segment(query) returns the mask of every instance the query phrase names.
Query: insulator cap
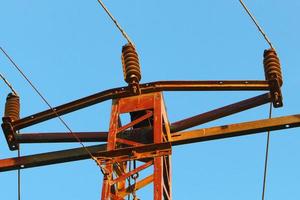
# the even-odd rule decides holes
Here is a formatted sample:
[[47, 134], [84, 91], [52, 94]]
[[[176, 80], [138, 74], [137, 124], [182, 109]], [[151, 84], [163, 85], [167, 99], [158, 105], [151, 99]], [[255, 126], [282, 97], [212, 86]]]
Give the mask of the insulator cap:
[[135, 48], [131, 45], [133, 44], [127, 44], [122, 47], [122, 61], [123, 69], [124, 79], [128, 84], [132, 84], [139, 83], [139, 82], [141, 79], [141, 74], [139, 60], [138, 55]]
[[266, 80], [268, 80], [277, 79], [280, 86], [282, 86], [283, 83], [282, 76], [280, 61], [275, 50], [273, 49], [268, 49], [264, 51], [264, 62], [263, 60], [265, 75]]
[[19, 96], [11, 93], [7, 95], [5, 107], [4, 117], [10, 117], [12, 121], [14, 121], [20, 119], [20, 101]]

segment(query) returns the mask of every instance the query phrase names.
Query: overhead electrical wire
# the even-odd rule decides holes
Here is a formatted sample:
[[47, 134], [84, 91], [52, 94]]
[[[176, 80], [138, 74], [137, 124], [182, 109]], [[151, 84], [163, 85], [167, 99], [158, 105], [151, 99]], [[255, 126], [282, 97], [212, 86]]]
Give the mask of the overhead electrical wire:
[[239, 1], [243, 7], [244, 9], [252, 20], [254, 24], [255, 24], [259, 31], [262, 35], [268, 44], [269, 44], [270, 48], [274, 49], [274, 48], [270, 40], [259, 24], [255, 18], [251, 13], [250, 11], [242, 0], [239, 0]]
[[10, 83], [4, 76], [1, 72], [0, 75], [1, 78], [4, 82], [9, 88], [12, 92], [13, 94], [18, 95], [16, 91]]
[[[6, 52], [1, 46], [0, 49], [3, 53], [13, 65], [19, 72], [22, 76], [30, 85], [34, 90], [53, 112], [61, 122], [68, 130], [83, 148], [97, 164], [100, 168], [103, 174], [104, 173], [102, 167], [98, 162], [97, 158], [93, 156], [91, 152], [87, 149], [80, 139], [76, 136], [68, 125], [55, 110], [51, 105], [32, 82], [24, 73], [21, 69]], [[127, 41], [127, 42], [133, 46], [135, 46], [134, 44], [123, 28], [121, 26], [105, 5], [102, 0], [97, 0], [98, 2], [105, 11]], [[267, 134], [266, 148], [265, 157], [264, 170], [263, 185], [262, 200], [264, 200], [265, 194], [267, 174], [268, 162], [269, 151], [270, 135], [270, 131], [268, 131]], [[242, 0], [239, 1], [260, 32], [272, 50], [274, 48], [270, 40], [257, 21], [245, 4]], [[17, 93], [12, 86], [0, 72], [0, 77], [11, 90], [13, 93], [17, 95]], [[21, 183], [20, 176], [20, 171], [18, 171], [18, 199], [20, 200], [20, 181]], [[273, 118], [272, 117], [272, 104], [270, 104], [269, 119]], [[20, 148], [18, 151], [18, 155], [20, 158]]]
[[[21, 171], [19, 168], [17, 172], [18, 174], [18, 200], [21, 200]], [[21, 154], [20, 145], [19, 143], [18, 154], [18, 158], [20, 158]]]
[[[4, 76], [1, 72], [0, 75], [1, 78], [7, 86], [12, 92], [14, 95], [18, 96], [17, 92], [16, 91], [10, 83]], [[20, 169], [18, 169], [17, 174], [17, 178], [18, 184], [17, 189], [18, 187], [18, 200], [21, 200], [21, 174]], [[18, 157], [20, 157], [20, 147], [19, 145], [18, 152]]]
[[69, 132], [77, 141], [82, 147], [90, 156], [97, 164], [100, 168], [102, 173], [104, 173], [103, 170], [96, 157], [93, 156], [91, 152], [87, 149], [78, 136], [76, 136], [68, 125], [56, 111], [47, 100], [35, 86], [32, 82], [25, 74], [21, 69], [13, 60], [1, 46], [0, 49], [3, 53], [8, 59], [12, 64], [19, 72], [22, 76], [30, 85], [34, 90], [40, 97], [43, 101], [48, 106], [61, 122], [68, 130]]
[[[270, 136], [270, 131], [268, 131], [267, 134], [266, 148], [265, 153], [264, 170], [263, 181], [262, 200], [266, 199], [265, 198], [266, 184], [267, 175], [268, 163], [269, 152]], [[270, 103], [269, 114], [269, 119], [273, 118], [272, 117], [272, 103]]]
[[[262, 196], [262, 200], [266, 199], [265, 198], [266, 186], [267, 175], [268, 165], [269, 152], [270, 138], [270, 129], [267, 133], [267, 137], [265, 155], [264, 166], [263, 181]], [[239, 0], [240, 4], [242, 5], [244, 9], [252, 20], [254, 24], [255, 24], [259, 31], [261, 33], [265, 40], [267, 42], [271, 49], [275, 49], [274, 48], [270, 40], [257, 21], [248, 8], [242, 0]], [[270, 103], [269, 115], [269, 119], [273, 118], [272, 117], [272, 103]]]
[[[67, 124], [55, 110], [41, 93], [34, 85], [30, 80], [24, 73], [21, 69], [6, 52], [1, 46], [0, 49], [3, 53], [9, 60], [13, 65], [19, 72], [23, 77], [30, 85], [34, 90], [53, 112], [61, 122], [68, 130], [69, 132], [80, 144], [90, 156], [97, 164], [100, 168], [102, 173], [105, 174], [105, 172], [101, 165], [98, 161], [96, 157], [93, 156], [91, 152], [87, 149], [80, 139], [75, 135], [71, 129]], [[118, 22], [105, 5], [101, 0], [98, 0], [98, 2], [108, 15], [110, 18], [114, 23], [128, 43], [135, 47], [134, 43], [133, 42], [125, 31]], [[14, 90], [11, 87], [12, 91]]]
[[127, 41], [127, 42], [133, 46], [135, 46], [133, 42], [125, 31], [118, 22], [108, 9], [105, 5], [102, 0], [97, 0], [98, 2], [102, 7], [108, 15], [110, 18], [114, 23], [119, 30], [123, 36]]

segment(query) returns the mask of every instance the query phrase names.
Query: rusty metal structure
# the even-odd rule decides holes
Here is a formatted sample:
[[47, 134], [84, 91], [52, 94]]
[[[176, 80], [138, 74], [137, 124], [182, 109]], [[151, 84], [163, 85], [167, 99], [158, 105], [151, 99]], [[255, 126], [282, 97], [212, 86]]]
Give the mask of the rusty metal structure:
[[[40, 154], [4, 159], [0, 160], [0, 172], [80, 160], [95, 158], [104, 173], [101, 200], [121, 200], [130, 195], [137, 200], [136, 191], [153, 182], [153, 200], [172, 200], [172, 189], [171, 158], [173, 146], [258, 133], [266, 131], [291, 128], [300, 126], [300, 115], [294, 115], [207, 128], [185, 131], [187, 129], [268, 103], [272, 103], [275, 108], [283, 106], [282, 100], [281, 87], [283, 83], [279, 59], [274, 49], [269, 49], [264, 52], [263, 62], [266, 80], [248, 80], [232, 81], [228, 80], [208, 81], [162, 81], [140, 84], [141, 73], [138, 55], [133, 45], [128, 44], [122, 47], [122, 59], [124, 79], [128, 84], [127, 86], [106, 90], [26, 117], [20, 118], [20, 109], [19, 96], [12, 94], [8, 95], [3, 119], [2, 128], [6, 138], [8, 146], [12, 151], [17, 150], [22, 143], [43, 143], [82, 142], [107, 142], [103, 144], [82, 148], [78, 148]], [[263, 94], [176, 122], [170, 123], [168, 119], [163, 96], [163, 91], [267, 91]], [[112, 104], [109, 131], [105, 132], [75, 132], [71, 134], [63, 133], [18, 133], [21, 129], [97, 104], [107, 100], [112, 100]], [[121, 117], [124, 113], [130, 115], [130, 122], [123, 124]], [[152, 167], [152, 172], [145, 177], [140, 176], [141, 172]]]

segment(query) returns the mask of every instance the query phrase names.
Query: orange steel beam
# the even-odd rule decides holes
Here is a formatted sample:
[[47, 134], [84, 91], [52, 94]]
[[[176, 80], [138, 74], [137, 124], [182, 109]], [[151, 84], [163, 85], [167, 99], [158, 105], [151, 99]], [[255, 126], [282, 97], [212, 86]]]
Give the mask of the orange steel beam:
[[269, 131], [298, 127], [300, 126], [300, 114], [297, 115], [293, 115], [268, 119], [253, 121], [235, 124], [219, 126], [215, 127], [208, 128], [189, 131], [176, 133], [172, 134], [172, 145], [188, 144], [191, 143], [211, 140], [215, 139], [219, 139], [239, 136]]
[[[163, 91], [255, 91], [270, 91], [271, 87], [268, 81], [249, 80], [235, 81], [229, 81], [222, 80], [218, 81], [162, 81], [140, 84], [141, 94]], [[129, 87], [120, 87], [118, 88], [110, 89], [73, 101], [53, 108], [55, 112], [51, 109], [46, 110], [12, 122], [12, 126], [14, 127], [14, 130], [19, 130], [44, 121], [57, 117], [57, 115], [62, 115], [100, 103], [107, 100], [131, 96], [134, 95]]]
[[224, 117], [252, 108], [257, 107], [263, 105], [272, 101], [271, 95], [269, 93], [265, 93], [267, 94], [264, 94], [235, 103], [216, 109], [195, 116], [179, 121], [172, 123], [170, 127], [170, 130], [172, 133], [184, 130], [199, 125], [218, 119]]
[[153, 114], [150, 110], [148, 113], [141, 117], [133, 121], [132, 121], [129, 123], [125, 125], [120, 127], [117, 129], [117, 133], [119, 133], [126, 130], [127, 129], [134, 126], [135, 125], [141, 122], [146, 119], [151, 118], [149, 117], [153, 116]]
[[[154, 177], [152, 176], [154, 175], [149, 175], [151, 176], [148, 176], [145, 178], [137, 182], [134, 189], [137, 191], [138, 190], [144, 187], [152, 182], [153, 182]], [[120, 196], [123, 197], [123, 198], [132, 193], [133, 189], [133, 186], [129, 186], [125, 191], [119, 193]]]
[[[107, 144], [107, 150], [111, 152], [121, 150], [123, 155], [115, 158], [109, 158], [103, 159], [102, 166], [106, 173], [103, 179], [102, 192], [101, 199], [119, 199], [120, 197], [119, 193], [126, 190], [124, 178], [120, 183], [112, 184], [115, 178], [119, 178], [126, 174], [135, 172], [125, 162], [131, 160], [152, 159], [153, 170], [147, 173], [153, 173], [153, 184], [154, 200], [161, 200], [164, 195], [163, 187], [171, 188], [171, 182], [164, 178], [166, 172], [171, 174], [170, 165], [166, 167], [163, 158], [168, 158], [171, 154], [171, 143], [168, 142], [171, 137], [169, 130], [169, 124], [164, 107], [163, 94], [158, 92], [156, 93], [147, 94], [112, 100], [112, 105], [110, 123]], [[124, 133], [120, 132], [128, 129], [145, 128], [149, 127], [148, 123], [142, 123], [147, 120], [153, 128], [148, 134], [152, 136], [153, 140], [144, 141], [148, 143], [138, 147], [145, 149], [145, 151], [139, 153], [135, 150], [131, 152], [125, 152], [124, 145], [130, 145], [131, 141], [135, 141], [136, 137], [143, 137], [142, 135], [130, 137], [124, 144], [118, 138], [122, 137]], [[127, 113], [134, 113], [139, 112], [142, 113], [131, 119], [131, 122], [126, 125], [122, 126], [120, 122], [120, 115]], [[115, 165], [125, 166], [123, 174], [118, 174], [114, 167]], [[152, 150], [148, 147], [152, 146], [156, 148], [164, 144], [169, 144], [169, 148]], [[135, 161], [134, 168], [139, 169]], [[135, 181], [138, 181], [138, 176], [137, 174]], [[170, 196], [170, 189], [167, 191]], [[166, 137], [167, 133], [170, 137]], [[135, 189], [131, 192], [134, 193]]]
[[[28, 168], [47, 165], [60, 163], [81, 160], [86, 159], [90, 159], [90, 155], [85, 149], [81, 148], [72, 149], [52, 152], [20, 157], [4, 159], [0, 160], [0, 172], [5, 171]], [[167, 155], [171, 154], [171, 143], [160, 143], [158, 144], [150, 144], [137, 147], [128, 147], [116, 150], [106, 151], [107, 146], [106, 144], [87, 147], [92, 155], [98, 158], [99, 162], [108, 161], [115, 159], [122, 160], [130, 160]]]
[[[26, 168], [41, 166], [54, 164], [74, 161], [86, 159], [90, 159], [90, 155], [81, 147], [82, 148], [75, 148], [67, 150], [44, 153], [33, 155], [4, 159], [0, 160], [0, 172]], [[90, 154], [94, 154], [100, 151], [106, 151], [106, 145], [104, 144], [102, 145], [96, 145], [88, 147], [86, 148], [92, 153]]]
[[123, 161], [136, 160], [148, 158], [158, 157], [168, 155], [172, 154], [171, 153], [171, 143], [165, 142], [166, 143], [151, 144], [135, 147], [127, 147], [113, 150], [98, 152], [97, 151], [94, 155], [100, 163], [104, 162], [109, 163], [107, 162], [111, 163], [116, 161], [123, 162]]
[[[207, 112], [185, 119], [175, 122], [170, 125], [170, 132], [172, 133], [180, 131], [202, 124], [224, 117], [252, 108], [257, 107], [272, 101], [271, 96], [269, 93], [264, 94], [235, 103]], [[16, 143], [37, 143], [70, 142], [78, 142], [74, 136], [70, 134], [62, 133], [23, 133], [21, 134], [15, 134]], [[107, 141], [107, 132], [73, 132], [82, 142], [103, 142]]]
[[[15, 134], [15, 139], [17, 143], [51, 143], [72, 142], [77, 142], [79, 141], [75, 138], [79, 138], [81, 142], [106, 142], [107, 140], [107, 132], [72, 132], [72, 134], [71, 134], [67, 132], [63, 132], [49, 133], [43, 132], [45, 133], [21, 133]], [[75, 135], [76, 137], [73, 136]]]
[[[266, 119], [236, 124], [227, 125], [185, 132], [173, 133], [171, 142], [172, 146], [197, 142], [210, 141], [208, 140], [226, 138], [258, 133], [263, 132], [270, 130], [272, 131], [277, 130], [292, 128], [300, 126], [300, 115], [292, 115], [288, 116], [280, 117], [270, 119]], [[19, 158], [11, 158], [0, 160], [0, 171], [7, 171], [19, 169], [46, 165], [66, 162], [87, 159], [91, 158], [85, 150], [81, 148], [67, 150], [54, 152], [21, 157]], [[106, 145], [99, 145], [95, 146], [88, 147], [89, 150], [93, 155], [97, 153], [102, 153], [106, 151]], [[154, 149], [157, 147], [153, 147]]]
[[153, 166], [153, 162], [152, 160], [146, 163], [141, 166], [140, 166], [133, 170], [129, 172], [123, 174], [119, 174], [121, 175], [117, 178], [111, 181], [110, 185], [112, 185], [120, 181], [124, 180], [129, 177], [137, 173], [138, 172], [143, 170], [151, 166], [152, 164]]

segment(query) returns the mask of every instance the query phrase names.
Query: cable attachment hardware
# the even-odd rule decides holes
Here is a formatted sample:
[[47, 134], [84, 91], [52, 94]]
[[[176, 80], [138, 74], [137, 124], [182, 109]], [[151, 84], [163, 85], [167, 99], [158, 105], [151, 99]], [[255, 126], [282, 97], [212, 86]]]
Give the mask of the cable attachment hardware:
[[276, 49], [271, 48], [264, 51], [264, 60], [263, 60], [265, 75], [266, 80], [269, 81], [270, 86], [270, 90], [273, 100], [273, 106], [276, 107], [282, 107], [283, 105], [282, 100], [282, 96], [280, 87], [281, 87], [283, 83], [282, 76], [280, 61], [275, 50]]
[[124, 80], [128, 83], [132, 90], [134, 94], [140, 94], [139, 82], [141, 79], [141, 74], [139, 60], [138, 55], [135, 48], [132, 44], [127, 44], [122, 47], [122, 64], [123, 68]]
[[18, 95], [11, 93], [9, 93], [6, 99], [4, 115], [3, 119], [2, 128], [6, 138], [10, 150], [17, 150], [18, 148], [18, 144], [16, 143], [15, 136], [15, 132], [13, 129], [12, 122], [13, 122], [20, 119], [20, 99]]

